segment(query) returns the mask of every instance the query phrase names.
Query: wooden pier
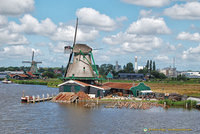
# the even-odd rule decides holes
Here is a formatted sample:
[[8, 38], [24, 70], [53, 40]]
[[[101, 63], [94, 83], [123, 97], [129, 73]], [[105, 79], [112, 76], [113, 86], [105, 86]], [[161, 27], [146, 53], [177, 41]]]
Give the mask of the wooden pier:
[[54, 96], [53, 93], [51, 97], [47, 92], [46, 98], [44, 94], [43, 94], [41, 98], [40, 97], [38, 94], [37, 97], [33, 95], [34, 96], [24, 96], [24, 92], [23, 95], [21, 98], [21, 102], [24, 103], [35, 103], [40, 102], [49, 101], [53, 99]]

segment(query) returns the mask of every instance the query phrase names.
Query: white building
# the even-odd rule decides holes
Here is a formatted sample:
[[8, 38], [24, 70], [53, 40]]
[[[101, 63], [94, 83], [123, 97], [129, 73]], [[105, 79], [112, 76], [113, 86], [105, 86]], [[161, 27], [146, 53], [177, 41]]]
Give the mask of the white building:
[[182, 72], [179, 74], [184, 75], [189, 78], [200, 78], [200, 72]]
[[177, 73], [176, 68], [169, 67], [159, 70], [159, 72], [164, 74], [168, 77], [177, 77]]

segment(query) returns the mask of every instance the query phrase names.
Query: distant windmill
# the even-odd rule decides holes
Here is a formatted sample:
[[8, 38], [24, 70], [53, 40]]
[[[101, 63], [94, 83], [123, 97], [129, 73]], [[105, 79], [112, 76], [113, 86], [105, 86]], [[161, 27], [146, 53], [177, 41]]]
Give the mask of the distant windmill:
[[[95, 63], [92, 52], [92, 48], [85, 44], [76, 44], [76, 38], [78, 23], [78, 17], [77, 19], [75, 32], [73, 46], [66, 46], [64, 47], [65, 51], [71, 52], [70, 53], [70, 54], [64, 77], [66, 78], [64, 79], [75, 79], [84, 81], [88, 81], [92, 82], [92, 81], [97, 79], [99, 75]], [[72, 60], [73, 57], [73, 62]]]
[[39, 64], [43, 62], [38, 62], [34, 61], [34, 52], [33, 50], [32, 57], [32, 61], [22, 61], [22, 63], [31, 63], [31, 67], [30, 72], [34, 74], [38, 73], [37, 66], [37, 64]]

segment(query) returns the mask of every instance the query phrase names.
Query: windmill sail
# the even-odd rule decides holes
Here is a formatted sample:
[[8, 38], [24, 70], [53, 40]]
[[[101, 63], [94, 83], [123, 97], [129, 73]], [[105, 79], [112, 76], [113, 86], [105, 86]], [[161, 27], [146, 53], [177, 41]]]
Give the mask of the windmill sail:
[[66, 76], [69, 66], [70, 63], [72, 58], [73, 53], [73, 49], [76, 43], [76, 38], [78, 25], [78, 19], [77, 17], [76, 25], [74, 38], [73, 47], [69, 57], [68, 63], [66, 69], [65, 76]]

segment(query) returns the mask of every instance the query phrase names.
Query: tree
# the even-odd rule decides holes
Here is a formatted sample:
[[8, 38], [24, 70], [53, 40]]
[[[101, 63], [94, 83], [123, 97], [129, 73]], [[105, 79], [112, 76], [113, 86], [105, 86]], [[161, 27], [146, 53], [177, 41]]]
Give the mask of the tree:
[[151, 74], [152, 71], [152, 60], [150, 60], [150, 67], [149, 68]]
[[128, 62], [125, 68], [125, 72], [128, 73], [133, 73], [134, 72], [133, 69], [134, 71], [133, 65], [130, 61], [129, 64]]
[[146, 69], [149, 70], [149, 60], [147, 60]]
[[53, 72], [45, 71], [42, 75], [43, 77], [54, 78], [56, 77], [54, 73]]
[[156, 69], [155, 61], [153, 61], [153, 71], [157, 70]]

